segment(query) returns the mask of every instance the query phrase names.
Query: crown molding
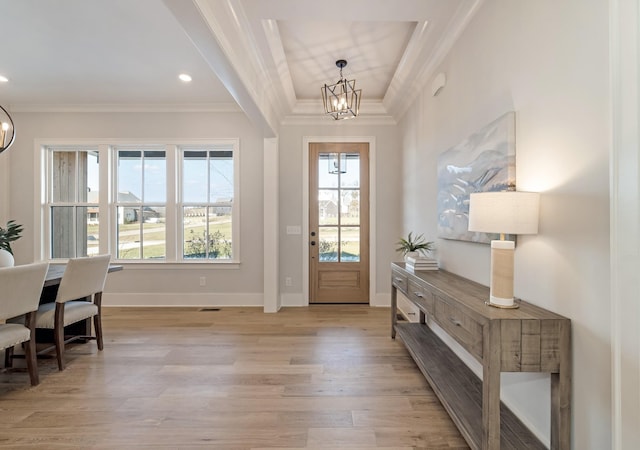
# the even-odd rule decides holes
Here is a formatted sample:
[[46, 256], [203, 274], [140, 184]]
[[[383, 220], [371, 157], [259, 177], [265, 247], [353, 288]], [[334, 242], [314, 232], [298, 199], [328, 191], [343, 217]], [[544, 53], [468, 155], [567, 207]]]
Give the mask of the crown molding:
[[283, 125], [317, 125], [340, 126], [375, 125], [397, 125], [397, 121], [389, 114], [381, 101], [363, 100], [360, 106], [360, 112], [357, 117], [350, 119], [336, 121], [325, 115], [321, 101], [309, 100], [301, 100], [296, 103], [291, 113], [285, 116], [281, 123]]
[[[384, 98], [383, 102], [388, 111], [398, 120], [402, 118], [415, 99], [417, 93], [422, 92], [435, 75], [437, 70], [475, 14], [485, 0], [474, 0], [474, 1], [462, 3], [447, 24], [440, 24], [424, 22], [419, 23], [415, 30], [407, 49], [400, 62]], [[434, 36], [441, 36], [436, 42], [432, 41]]]
[[69, 113], [82, 113], [86, 112], [105, 113], [119, 112], [128, 113], [138, 113], [143, 112], [148, 113], [202, 112], [225, 113], [243, 112], [241, 108], [235, 103], [209, 103], [187, 104], [169, 104], [165, 103], [163, 104], [13, 104], [9, 107], [11, 112], [58, 113], [58, 112]]

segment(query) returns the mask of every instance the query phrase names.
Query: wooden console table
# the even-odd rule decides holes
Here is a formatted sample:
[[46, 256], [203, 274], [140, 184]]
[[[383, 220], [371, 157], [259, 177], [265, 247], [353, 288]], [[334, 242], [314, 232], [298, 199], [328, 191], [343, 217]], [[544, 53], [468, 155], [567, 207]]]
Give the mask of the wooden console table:
[[[571, 412], [571, 324], [569, 319], [523, 301], [518, 301], [518, 309], [500, 309], [485, 305], [489, 295], [489, 288], [443, 270], [435, 271], [413, 272], [406, 270], [404, 263], [392, 263], [391, 337], [398, 335], [471, 448], [484, 450], [505, 449], [542, 449], [546, 448], [500, 400], [500, 372], [542, 372], [551, 373], [551, 450], [570, 449]], [[426, 324], [427, 315], [483, 365], [483, 380], [479, 379]], [[397, 323], [397, 290], [401, 291], [420, 311], [420, 323]]]

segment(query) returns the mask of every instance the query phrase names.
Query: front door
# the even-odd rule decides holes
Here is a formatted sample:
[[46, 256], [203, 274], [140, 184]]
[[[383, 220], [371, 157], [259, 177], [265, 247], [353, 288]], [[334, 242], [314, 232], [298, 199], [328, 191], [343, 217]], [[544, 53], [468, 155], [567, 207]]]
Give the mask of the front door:
[[369, 143], [310, 143], [310, 168], [309, 233], [310, 303], [369, 303]]

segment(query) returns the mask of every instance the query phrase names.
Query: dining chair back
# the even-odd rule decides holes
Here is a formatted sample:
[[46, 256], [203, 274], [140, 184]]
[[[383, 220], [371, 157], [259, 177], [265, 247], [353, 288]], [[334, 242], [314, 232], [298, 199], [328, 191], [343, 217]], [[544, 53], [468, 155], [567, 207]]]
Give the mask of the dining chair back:
[[11, 367], [13, 350], [14, 346], [24, 343], [25, 356], [31, 384], [35, 386], [39, 383], [36, 358], [35, 339], [35, 317], [48, 268], [48, 263], [44, 262], [4, 268], [0, 268], [0, 321], [4, 321], [15, 317], [24, 315], [25, 319], [24, 323], [6, 323], [0, 324], [0, 350], [5, 350], [5, 367]]
[[[65, 344], [79, 339], [95, 339], [99, 350], [103, 350], [103, 343], [101, 317], [101, 300], [110, 261], [110, 254], [96, 256], [73, 258], [68, 261], [60, 283], [55, 302], [46, 303], [39, 306], [36, 321], [36, 328], [52, 329], [54, 336], [54, 346], [41, 351], [39, 354], [48, 352], [55, 347], [59, 370], [64, 370], [64, 350]], [[65, 327], [92, 317], [94, 320], [95, 336], [79, 335], [65, 336]]]

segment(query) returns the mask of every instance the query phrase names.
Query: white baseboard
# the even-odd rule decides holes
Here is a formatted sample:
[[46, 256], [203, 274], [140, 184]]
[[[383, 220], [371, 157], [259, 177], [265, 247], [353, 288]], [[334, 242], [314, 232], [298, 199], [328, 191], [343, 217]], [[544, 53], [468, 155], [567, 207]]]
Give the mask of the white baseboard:
[[375, 307], [390, 307], [391, 305], [391, 294], [389, 293], [378, 293], [373, 296], [370, 297], [370, 306]]
[[103, 306], [133, 307], [138, 306], [161, 307], [264, 307], [263, 293], [203, 293], [104, 293], [102, 299]]
[[281, 307], [304, 307], [308, 306], [308, 302], [304, 300], [303, 293], [288, 293], [284, 294], [281, 294]]

